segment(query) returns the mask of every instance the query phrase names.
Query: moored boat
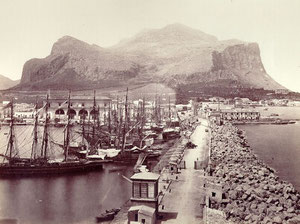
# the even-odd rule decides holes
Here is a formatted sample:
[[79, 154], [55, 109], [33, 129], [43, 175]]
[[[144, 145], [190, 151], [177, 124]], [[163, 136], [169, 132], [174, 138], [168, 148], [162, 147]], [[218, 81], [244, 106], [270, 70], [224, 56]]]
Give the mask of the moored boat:
[[[31, 154], [31, 158], [21, 158], [19, 155], [19, 150], [15, 143], [14, 125], [13, 108], [13, 100], [9, 103], [10, 109], [10, 115], [11, 121], [10, 126], [9, 139], [5, 155], [0, 154], [4, 159], [0, 166], [0, 177], [28, 176], [37, 175], [43, 175], [60, 174], [80, 172], [84, 172], [94, 170], [102, 170], [102, 161], [89, 161], [85, 159], [81, 160], [70, 160], [68, 156], [70, 147], [70, 137], [69, 127], [70, 115], [69, 115], [64, 138], [64, 153], [65, 157], [63, 161], [51, 161], [49, 157], [49, 152], [50, 148], [49, 141], [48, 124], [49, 126], [48, 103], [48, 94], [47, 96], [47, 100], [44, 106], [46, 119], [44, 123], [43, 138], [42, 142], [38, 144], [38, 135], [37, 131], [38, 119], [38, 111], [36, 106], [35, 120], [33, 134], [33, 140]], [[68, 109], [70, 109], [70, 94], [69, 97], [69, 104]]]
[[37, 163], [36, 161], [29, 163], [22, 163], [18, 162], [13, 164], [8, 163], [4, 163], [0, 165], [0, 177], [28, 176], [51, 175], [60, 174], [84, 172], [96, 170], [101, 170], [103, 164], [99, 161], [77, 161], [57, 162], [53, 162]]
[[120, 208], [118, 208], [116, 209], [106, 210], [106, 212], [101, 214], [98, 216], [96, 216], [96, 219], [97, 223], [105, 221], [113, 220], [115, 216], [120, 210]]

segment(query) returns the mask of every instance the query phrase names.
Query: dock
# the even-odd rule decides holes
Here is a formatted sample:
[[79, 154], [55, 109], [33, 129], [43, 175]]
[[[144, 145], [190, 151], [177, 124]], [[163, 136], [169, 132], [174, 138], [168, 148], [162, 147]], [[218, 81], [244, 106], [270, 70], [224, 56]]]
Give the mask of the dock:
[[195, 169], [195, 161], [201, 161], [208, 157], [208, 147], [209, 133], [205, 132], [207, 125], [206, 120], [201, 120], [202, 124], [197, 127], [191, 138], [191, 141], [198, 146], [193, 149], [185, 149], [183, 159], [186, 165], [185, 169], [181, 169], [178, 174], [169, 173], [168, 175], [171, 180], [171, 183], [166, 191], [162, 200], [160, 203], [159, 212], [167, 214], [176, 214], [173, 218], [165, 220], [164, 219], [159, 223], [203, 223], [203, 203], [205, 203], [205, 188], [203, 188], [205, 182], [204, 169]]
[[[208, 147], [210, 137], [210, 133], [206, 131], [208, 127], [208, 121], [204, 119], [201, 119], [201, 123], [196, 128], [194, 132], [191, 136], [183, 136], [177, 140], [173, 146], [167, 151], [152, 171], [160, 174], [159, 185], [159, 196], [158, 219], [156, 223], [199, 223], [203, 223], [203, 210], [205, 202], [205, 188], [203, 188], [205, 176], [204, 169], [198, 169], [195, 166], [195, 161], [208, 161], [207, 159], [209, 154]], [[131, 205], [129, 200], [122, 208], [120, 212], [116, 215], [115, 219], [106, 223], [117, 224], [124, 224], [127, 220], [127, 212]], [[169, 170], [168, 163], [175, 158], [179, 158], [179, 169], [177, 173]], [[184, 146], [190, 141], [197, 145], [197, 148], [189, 149]]]

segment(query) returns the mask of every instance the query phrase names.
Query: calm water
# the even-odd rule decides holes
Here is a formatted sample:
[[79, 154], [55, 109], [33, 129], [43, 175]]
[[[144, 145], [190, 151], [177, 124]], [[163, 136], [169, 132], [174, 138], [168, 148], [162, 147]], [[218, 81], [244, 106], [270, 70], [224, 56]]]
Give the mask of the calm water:
[[[132, 167], [125, 168], [121, 171], [115, 172], [109, 172], [109, 170], [117, 166], [112, 164], [107, 164], [102, 171], [76, 175], [50, 177], [7, 179], [0, 179], [0, 218], [18, 218], [22, 224], [38, 224], [43, 223], [47, 224], [54, 223], [94, 223], [94, 217], [107, 209], [119, 207], [130, 198], [131, 190], [131, 186], [129, 182], [122, 177], [122, 175], [129, 177], [133, 174]], [[18, 127], [17, 134], [20, 138], [19, 145], [21, 146], [20, 154], [26, 156], [30, 156], [30, 150], [31, 142], [26, 140], [31, 138], [31, 131], [24, 131], [24, 127]], [[3, 154], [5, 150], [5, 145], [7, 141], [7, 128], [1, 128], [0, 135], [0, 150]], [[60, 157], [63, 153], [56, 147], [52, 147], [58, 151], [53, 153], [56, 157]], [[61, 141], [61, 135], [58, 135], [56, 140]], [[56, 135], [61, 130], [56, 131]]]
[[[276, 170], [281, 179], [291, 182], [300, 192], [300, 120], [296, 124], [282, 125], [243, 125], [239, 127], [245, 130], [250, 144], [254, 151], [263, 161]], [[262, 111], [263, 115], [268, 115], [272, 113], [277, 113], [281, 118], [294, 119], [300, 119], [300, 107], [273, 107]]]

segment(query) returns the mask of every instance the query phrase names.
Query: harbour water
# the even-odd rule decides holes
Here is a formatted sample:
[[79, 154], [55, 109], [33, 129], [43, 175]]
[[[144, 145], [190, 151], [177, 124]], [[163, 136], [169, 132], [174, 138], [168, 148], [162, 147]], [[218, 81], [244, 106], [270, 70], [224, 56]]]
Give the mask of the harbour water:
[[[113, 164], [105, 164], [103, 171], [74, 175], [51, 177], [23, 178], [13, 179], [0, 179], [0, 218], [15, 218], [20, 220], [20, 223], [31, 224], [46, 223], [44, 224], [61, 223], [93, 223], [95, 216], [108, 209], [120, 207], [130, 198], [131, 190], [131, 186], [129, 182], [122, 177], [122, 175], [129, 177], [132, 175], [132, 167], [128, 167], [116, 172], [109, 172], [117, 166]], [[250, 144], [257, 155], [270, 166], [274, 168], [282, 179], [291, 182], [300, 191], [300, 121], [295, 124], [283, 125], [243, 125], [238, 127], [245, 130]], [[291, 108], [285, 107], [277, 108], [273, 107], [266, 110], [260, 108], [264, 117], [276, 112], [281, 118], [292, 119], [300, 119], [300, 108]], [[31, 144], [22, 138], [29, 139], [32, 137], [30, 130], [25, 130], [26, 126], [22, 127], [17, 127], [17, 136], [21, 139], [18, 144], [22, 145], [21, 153], [27, 157], [30, 156], [30, 150]], [[5, 153], [5, 145], [7, 141], [7, 133], [8, 127], [2, 127], [0, 134], [0, 145], [1, 153]], [[53, 137], [58, 142], [62, 143], [62, 129], [55, 129]], [[56, 147], [57, 151], [55, 157], [61, 157], [63, 152]]]
[[[293, 184], [298, 191], [300, 191], [300, 123], [298, 120], [296, 124], [282, 125], [244, 125], [238, 126], [245, 131], [250, 145], [259, 158], [263, 160], [268, 165], [276, 170], [279, 177], [283, 180], [285, 180]], [[274, 113], [278, 114], [280, 118], [289, 119], [300, 119], [300, 107], [271, 107], [266, 110], [262, 110], [262, 115], [265, 116]]]
[[[44, 223], [46, 224], [59, 223], [63, 224], [68, 223], [94, 223], [95, 216], [98, 215], [108, 209], [116, 208], [121, 206], [130, 198], [131, 192], [131, 186], [129, 182], [122, 177], [122, 175], [129, 177], [133, 174], [133, 168], [121, 166], [124, 169], [112, 172], [118, 166], [114, 164], [105, 164], [103, 170], [98, 172], [92, 172], [83, 174], [46, 177], [15, 178], [5, 179], [0, 178], [0, 218], [14, 218], [19, 220], [19, 223], [26, 224], [37, 224]], [[28, 140], [32, 138], [31, 131], [26, 129], [31, 127], [25, 126], [18, 126], [16, 129], [17, 137], [20, 137], [18, 143], [20, 147], [20, 153], [22, 156], [29, 157], [30, 153], [31, 144]], [[2, 127], [0, 133], [1, 153], [5, 153], [6, 148], [8, 127]], [[62, 142], [62, 129], [55, 129], [54, 133], [56, 137], [55, 141]], [[52, 145], [55, 150], [52, 156], [56, 157], [62, 157], [62, 151], [58, 146]]]
[[107, 209], [116, 208], [121, 206], [130, 198], [131, 186], [129, 182], [122, 177], [122, 175], [129, 177], [132, 175], [132, 167], [126, 168], [124, 170], [116, 172], [108, 171], [116, 166], [112, 164], [108, 164], [104, 166], [103, 171], [86, 173], [86, 174], [51, 177], [26, 178], [10, 179], [0, 179], [0, 218], [14, 218], [19, 219], [19, 223], [26, 224], [38, 224], [43, 223], [47, 224], [58, 223], [94, 223], [95, 216], [103, 212]]

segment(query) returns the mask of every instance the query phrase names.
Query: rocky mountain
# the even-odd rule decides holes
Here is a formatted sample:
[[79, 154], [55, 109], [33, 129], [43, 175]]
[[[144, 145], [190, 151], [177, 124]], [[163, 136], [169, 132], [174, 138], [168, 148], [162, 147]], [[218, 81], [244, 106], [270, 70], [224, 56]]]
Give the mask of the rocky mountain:
[[2, 90], [10, 88], [17, 85], [18, 83], [19, 85], [20, 80], [12, 80], [2, 75], [0, 75], [0, 90]]
[[266, 72], [261, 61], [259, 48], [256, 43], [246, 43], [236, 40], [219, 41], [216, 37], [180, 24], [173, 24], [160, 29], [146, 30], [129, 39], [124, 40], [111, 48], [102, 48], [96, 45], [91, 45], [69, 36], [62, 37], [53, 45], [50, 55], [42, 59], [32, 59], [26, 62], [23, 68], [22, 78], [18, 89], [41, 89], [50, 88], [55, 89], [72, 88], [97, 88], [141, 83], [162, 82], [174, 87], [181, 84], [194, 83], [209, 83], [230, 80], [236, 85], [248, 87], [271, 89], [284, 88], [273, 80]]

